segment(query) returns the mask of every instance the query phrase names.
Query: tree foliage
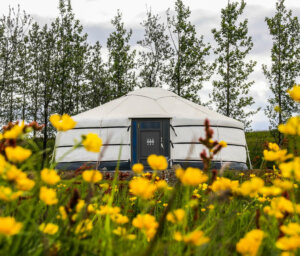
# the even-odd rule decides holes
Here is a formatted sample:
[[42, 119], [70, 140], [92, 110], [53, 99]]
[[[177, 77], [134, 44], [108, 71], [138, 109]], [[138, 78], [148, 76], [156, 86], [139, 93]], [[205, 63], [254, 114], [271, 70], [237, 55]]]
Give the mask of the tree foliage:
[[[276, 12], [273, 18], [268, 18], [267, 16], [265, 20], [267, 23], [271, 37], [272, 35], [273, 44], [271, 52], [271, 66], [264, 65], [262, 66], [263, 72], [268, 81], [272, 94], [268, 100], [268, 104], [265, 110], [265, 114], [269, 117], [270, 129], [274, 129], [274, 136], [276, 136], [278, 143], [281, 143], [282, 135], [276, 131], [279, 124], [284, 123], [294, 113], [299, 111], [299, 104], [295, 103], [289, 96], [287, 92], [295, 83], [297, 78], [300, 74], [300, 26], [298, 18], [294, 17], [291, 10], [287, 10], [284, 4], [284, 0], [279, 0], [276, 4]], [[276, 110], [274, 108], [278, 106]]]
[[204, 43], [203, 36], [198, 37], [196, 31], [195, 27], [189, 20], [191, 13], [190, 9], [186, 6], [184, 4], [182, 0], [177, 0], [175, 4], [175, 16], [171, 15], [169, 9], [167, 13], [168, 27], [170, 34], [172, 48], [174, 53], [167, 64], [165, 81], [169, 86], [170, 90], [185, 98], [199, 103], [200, 101], [198, 94], [200, 89], [203, 87], [203, 82], [209, 80], [213, 72], [213, 66], [206, 62], [206, 58], [210, 53], [210, 45]]
[[140, 51], [139, 54], [138, 65], [140, 69], [139, 75], [140, 83], [140, 87], [161, 87], [164, 81], [166, 65], [170, 57], [174, 54], [170, 44], [168, 35], [166, 33], [166, 26], [162, 23], [160, 23], [160, 16], [152, 14], [151, 10], [147, 10], [147, 19], [140, 24], [144, 27], [145, 31], [143, 40], [136, 42], [143, 47], [143, 51]]
[[240, 4], [237, 2], [228, 2], [227, 6], [221, 10], [221, 23], [219, 29], [212, 29], [212, 32], [217, 45], [214, 51], [217, 56], [216, 63], [219, 80], [213, 80], [213, 91], [210, 97], [213, 100], [217, 107], [217, 111], [229, 117], [242, 121], [247, 129], [249, 128], [251, 121], [249, 118], [258, 111], [247, 111], [246, 109], [255, 103], [253, 97], [248, 95], [250, 88], [254, 81], [248, 81], [248, 77], [253, 71], [256, 62], [251, 60], [248, 62], [244, 61], [253, 47], [252, 37], [248, 35], [248, 20], [246, 19], [239, 21], [239, 19], [243, 12], [246, 4], [243, 0]]
[[109, 84], [113, 93], [111, 98], [116, 98], [120, 97], [124, 95], [133, 89], [136, 84], [136, 79], [134, 70], [135, 66], [135, 57], [136, 53], [135, 51], [131, 51], [129, 43], [132, 34], [132, 30], [127, 31], [124, 26], [124, 24], [122, 21], [122, 13], [118, 10], [117, 14], [111, 22], [115, 29], [115, 31], [110, 34], [107, 40], [107, 46], [109, 58], [108, 63]]

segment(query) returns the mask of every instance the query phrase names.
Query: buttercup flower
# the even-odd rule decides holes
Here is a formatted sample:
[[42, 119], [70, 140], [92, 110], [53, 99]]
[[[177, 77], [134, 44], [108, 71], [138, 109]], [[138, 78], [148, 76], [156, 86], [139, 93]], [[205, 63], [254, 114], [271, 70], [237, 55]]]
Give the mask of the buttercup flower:
[[149, 241], [150, 240], [151, 240], [155, 234], [158, 226], [158, 224], [154, 216], [153, 216], [149, 214], [139, 214], [133, 219], [132, 224], [133, 226], [142, 230], [146, 235]]
[[53, 235], [56, 233], [57, 233], [58, 229], [59, 229], [58, 225], [51, 223], [43, 223], [39, 226], [39, 230], [44, 233], [46, 234]]
[[189, 167], [184, 171], [183, 169], [177, 169], [176, 171], [176, 175], [184, 185], [195, 186], [196, 186], [207, 181], [209, 177], [200, 170], [201, 169]]
[[43, 185], [40, 189], [40, 198], [45, 204], [50, 205], [57, 204], [58, 202], [58, 200], [56, 196], [56, 191], [54, 189], [48, 188], [44, 186]]
[[257, 253], [262, 241], [264, 237], [264, 233], [263, 231], [258, 229], [254, 229], [247, 233], [244, 238], [240, 239], [240, 240], [236, 245], [236, 250], [243, 255], [248, 256], [255, 256]]
[[300, 85], [294, 85], [294, 87], [292, 89], [288, 90], [288, 92], [290, 96], [294, 101], [299, 102], [300, 102]]
[[212, 191], [217, 192], [228, 190], [233, 191], [233, 192], [237, 189], [239, 185], [239, 181], [235, 180], [236, 181], [233, 181], [227, 178], [222, 177], [220, 178], [218, 177], [216, 181], [215, 180], [211, 186]]
[[83, 139], [82, 143], [86, 150], [92, 152], [99, 152], [102, 145], [102, 140], [97, 134], [93, 133], [90, 133], [81, 137], [83, 137]]
[[220, 141], [219, 144], [221, 147], [227, 147], [227, 143], [224, 141]]
[[97, 170], [86, 170], [88, 171], [84, 171], [82, 174], [83, 179], [87, 182], [94, 183], [101, 181], [103, 176], [102, 176], [101, 172], [100, 172]]
[[157, 155], [153, 154], [148, 156], [147, 161], [150, 167], [154, 170], [163, 171], [167, 169], [168, 165], [167, 161], [165, 157], [161, 155]]
[[137, 163], [132, 166], [132, 170], [136, 173], [139, 174], [143, 172], [144, 168], [143, 164], [139, 163]]
[[147, 179], [142, 177], [138, 177], [138, 178], [131, 180], [129, 184], [130, 190], [130, 192], [134, 195], [138, 196], [144, 199], [149, 199], [153, 197], [155, 192], [157, 188], [152, 182]]
[[72, 129], [76, 126], [76, 122], [69, 116], [70, 115], [64, 114], [61, 116], [57, 114], [53, 114], [52, 116], [51, 114], [49, 121], [50, 119], [51, 124], [59, 131], [66, 131]]
[[185, 211], [182, 209], [178, 209], [168, 213], [166, 218], [167, 220], [168, 221], [174, 223], [174, 224], [178, 222], [179, 223], [183, 220], [185, 215]]
[[50, 185], [54, 185], [58, 182], [60, 181], [60, 177], [55, 170], [51, 170], [51, 169], [44, 168], [41, 172], [41, 179], [46, 183]]
[[0, 217], [0, 234], [7, 235], [5, 236], [10, 236], [15, 235], [19, 233], [22, 227], [22, 223], [21, 222], [17, 222], [14, 217]]
[[14, 147], [10, 147], [10, 146], [5, 148], [5, 152], [8, 159], [9, 160], [12, 162], [16, 163], [20, 163], [24, 161], [31, 156], [32, 153], [31, 150], [27, 149], [25, 149], [19, 146]]
[[75, 232], [77, 234], [79, 234], [87, 232], [92, 230], [93, 229], [93, 225], [91, 220], [87, 219], [80, 221], [76, 227]]
[[24, 121], [22, 121], [21, 124], [17, 124], [13, 126], [10, 130], [5, 131], [5, 134], [4, 132], [3, 138], [8, 139], [15, 139], [19, 137], [23, 132], [24, 127], [25, 125], [24, 126]]
[[183, 235], [179, 232], [175, 232], [174, 237], [175, 240], [178, 241], [182, 241], [188, 244], [191, 244], [196, 246], [200, 246], [209, 242], [210, 239], [204, 235], [203, 231], [197, 230], [194, 231], [186, 235]]
[[16, 184], [17, 189], [24, 191], [28, 191], [32, 189], [34, 187], [35, 183], [36, 182], [28, 178], [23, 178], [25, 179], [17, 179]]
[[296, 116], [289, 118], [286, 124], [280, 124], [278, 127], [278, 129], [281, 133], [293, 135], [300, 135], [300, 116]]
[[23, 194], [23, 192], [21, 191], [13, 192], [11, 188], [9, 187], [4, 186], [0, 186], [0, 200], [6, 201], [10, 201], [15, 200]]

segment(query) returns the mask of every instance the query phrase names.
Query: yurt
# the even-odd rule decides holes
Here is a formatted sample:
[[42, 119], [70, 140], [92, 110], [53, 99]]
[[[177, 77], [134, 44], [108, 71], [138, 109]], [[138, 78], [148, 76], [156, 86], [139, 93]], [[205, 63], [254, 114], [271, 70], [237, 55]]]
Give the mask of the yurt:
[[[214, 131], [214, 139], [219, 141], [223, 140], [227, 142], [227, 147], [222, 149], [213, 161], [213, 168], [219, 168], [227, 162], [232, 169], [246, 170], [247, 150], [243, 123], [215, 112], [185, 99], [169, 91], [159, 88], [144, 88], [130, 92], [124, 96], [72, 117], [77, 123], [75, 128], [57, 136], [56, 143], [55, 158], [58, 163], [57, 168], [62, 169], [75, 170], [82, 166], [88, 166], [99, 169], [114, 170], [119, 162], [119, 170], [130, 170], [132, 165], [139, 162], [147, 166], [147, 156], [151, 154], [163, 155], [167, 158], [170, 168], [175, 164], [179, 164], [183, 167], [192, 166], [202, 167], [200, 155], [204, 148], [198, 141], [199, 137], [205, 137], [204, 122], [207, 117]], [[81, 138], [81, 134], [96, 133], [102, 138], [103, 144], [100, 153], [87, 152], [83, 147], [79, 147], [74, 150], [70, 150]]]

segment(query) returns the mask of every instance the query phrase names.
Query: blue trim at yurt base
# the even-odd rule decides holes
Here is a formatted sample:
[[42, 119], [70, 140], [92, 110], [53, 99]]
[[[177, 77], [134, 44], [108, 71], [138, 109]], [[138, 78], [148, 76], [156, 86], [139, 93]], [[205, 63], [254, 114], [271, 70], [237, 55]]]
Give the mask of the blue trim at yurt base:
[[[56, 169], [61, 170], [77, 170], [77, 169], [85, 167], [89, 169], [94, 169], [103, 170], [103, 168], [107, 169], [109, 171], [114, 171], [116, 168], [118, 162], [116, 161], [103, 161], [99, 163], [97, 167], [97, 162], [88, 162], [78, 161], [76, 162], [62, 162], [57, 164]], [[182, 168], [193, 167], [202, 169], [203, 165], [202, 161], [190, 161], [178, 160], [174, 160], [172, 165], [179, 164]], [[238, 170], [245, 171], [243, 170], [248, 170], [246, 163], [238, 162], [230, 162], [229, 169]], [[129, 160], [127, 161], [120, 161], [119, 166], [119, 170], [127, 171], [131, 170], [131, 164]], [[221, 163], [216, 161], [217, 162], [212, 162], [212, 164], [211, 168], [214, 169], [220, 169], [222, 165], [226, 162]], [[146, 169], [147, 172], [147, 166], [145, 169]]]

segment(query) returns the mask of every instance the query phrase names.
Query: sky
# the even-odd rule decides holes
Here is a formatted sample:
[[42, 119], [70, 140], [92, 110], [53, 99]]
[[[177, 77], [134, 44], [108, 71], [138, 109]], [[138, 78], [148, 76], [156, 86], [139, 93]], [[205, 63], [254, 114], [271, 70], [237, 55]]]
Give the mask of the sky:
[[[98, 40], [102, 45], [105, 56], [106, 41], [108, 36], [113, 30], [110, 20], [115, 16], [118, 9], [122, 12], [125, 27], [133, 29], [133, 34], [130, 43], [134, 49], [139, 50], [140, 49], [136, 42], [142, 39], [144, 34], [143, 28], [140, 24], [146, 16], [146, 10], [151, 8], [154, 13], [159, 14], [162, 18], [162, 22], [166, 22], [166, 9], [174, 10], [174, 0], [72, 0], [72, 7], [76, 18], [80, 20], [88, 37], [89, 42], [93, 43]], [[242, 18], [247, 18], [249, 22], [248, 26], [249, 30], [249, 34], [253, 39], [254, 47], [246, 59], [258, 61], [254, 71], [249, 77], [249, 81], [255, 81], [254, 85], [251, 87], [250, 94], [254, 97], [255, 103], [249, 110], [253, 110], [259, 107], [262, 109], [252, 118], [252, 130], [268, 130], [268, 118], [264, 115], [264, 111], [270, 92], [268, 84], [262, 72], [262, 64], [270, 65], [270, 58], [272, 43], [264, 17], [270, 17], [274, 16], [276, 0], [246, 0], [247, 5]], [[191, 13], [190, 21], [196, 26], [197, 35], [204, 35], [204, 42], [210, 42], [214, 47], [214, 42], [211, 29], [220, 27], [220, 15], [221, 9], [225, 7], [228, 0], [183, 0], [185, 4], [190, 7]], [[6, 14], [9, 6], [15, 7], [19, 4], [21, 9], [26, 11], [35, 20], [41, 24], [50, 23], [58, 14], [58, 0], [0, 0], [0, 15]], [[212, 80], [217, 77], [213, 77], [210, 81], [206, 82], [199, 94], [202, 102], [207, 102], [212, 89]], [[292, 10], [294, 16], [297, 16], [300, 20], [300, 0], [286, 0], [285, 4], [287, 8]], [[296, 83], [300, 83], [299, 77]]]

